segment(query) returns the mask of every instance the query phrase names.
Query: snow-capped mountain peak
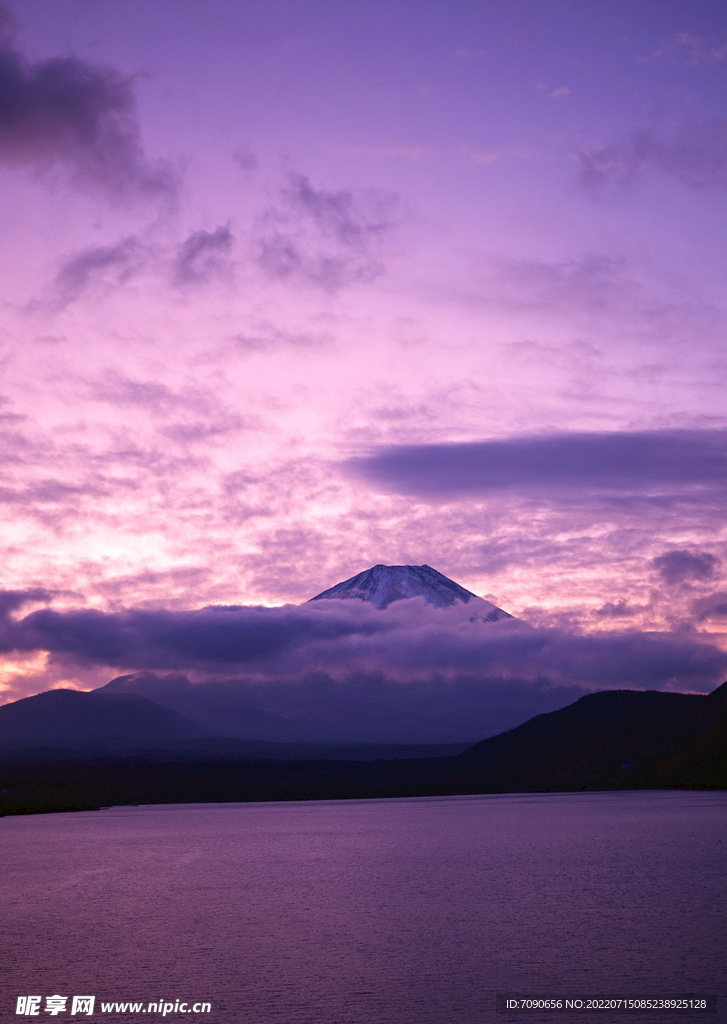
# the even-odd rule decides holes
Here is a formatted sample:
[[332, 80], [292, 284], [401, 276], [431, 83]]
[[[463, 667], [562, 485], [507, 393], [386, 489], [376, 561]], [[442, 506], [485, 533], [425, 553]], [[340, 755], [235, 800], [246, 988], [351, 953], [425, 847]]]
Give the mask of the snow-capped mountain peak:
[[440, 608], [448, 607], [458, 601], [465, 603], [474, 601], [477, 607], [477, 617], [492, 621], [511, 617], [508, 613], [464, 588], [428, 565], [398, 565], [390, 566], [379, 564], [327, 589], [310, 600], [333, 599], [357, 599], [367, 601], [379, 609], [386, 609], [393, 601], [422, 596], [427, 604]]

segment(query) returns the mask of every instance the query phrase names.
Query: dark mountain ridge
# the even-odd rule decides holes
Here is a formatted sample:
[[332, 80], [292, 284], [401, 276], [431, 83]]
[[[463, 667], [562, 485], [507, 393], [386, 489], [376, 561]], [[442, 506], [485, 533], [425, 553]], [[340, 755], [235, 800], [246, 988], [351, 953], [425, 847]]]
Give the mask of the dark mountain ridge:
[[281, 760], [297, 760], [311, 758], [362, 760], [450, 756], [460, 753], [470, 743], [434, 744], [365, 744], [274, 742], [216, 734], [213, 730], [146, 697], [136, 693], [104, 688], [89, 692], [61, 689], [44, 692], [0, 707], [0, 755], [42, 760], [82, 756], [123, 755], [129, 752], [168, 759], [173, 756]]
[[458, 757], [469, 776], [479, 784], [499, 790], [549, 790], [593, 788], [618, 788], [629, 782], [658, 783], [669, 763], [687, 752], [715, 728], [727, 721], [727, 686], [727, 682], [708, 696], [652, 691], [610, 690], [587, 695], [563, 709], [538, 716], [511, 730], [474, 745]]
[[727, 789], [727, 683], [708, 696], [642, 691], [606, 691], [589, 695], [563, 709], [539, 716], [511, 730], [477, 744], [457, 756], [359, 761], [332, 759], [271, 760], [230, 756], [157, 751], [81, 760], [0, 761], [0, 815], [147, 803], [337, 799], [465, 794], [678, 788]]
[[159, 676], [151, 672], [137, 672], [117, 677], [93, 692], [101, 694], [137, 694], [199, 723], [205, 734], [253, 741], [282, 743], [298, 737], [291, 736], [291, 726], [285, 718], [251, 705], [244, 691], [230, 683], [212, 681], [201, 684], [192, 683], [182, 674], [172, 674]]
[[206, 730], [195, 722], [138, 694], [87, 692], [57, 688], [0, 707], [0, 749], [31, 747], [85, 748], [97, 750], [140, 747], [187, 740], [204, 735]]

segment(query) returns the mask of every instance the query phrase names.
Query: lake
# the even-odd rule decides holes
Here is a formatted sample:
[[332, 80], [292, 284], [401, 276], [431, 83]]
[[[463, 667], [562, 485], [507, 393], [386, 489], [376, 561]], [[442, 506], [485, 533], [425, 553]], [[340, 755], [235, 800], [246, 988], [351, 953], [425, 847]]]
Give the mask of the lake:
[[61, 1012], [53, 1017], [40, 1008], [40, 1020], [162, 1020], [152, 1015], [100, 1013], [100, 1002], [211, 1001], [211, 1013], [170, 1013], [164, 1019], [222, 1024], [468, 1024], [476, 1022], [591, 1020], [720, 1020], [714, 1013], [633, 1012], [496, 1014], [495, 992], [543, 995], [717, 995], [725, 993], [727, 792], [647, 792], [499, 795], [359, 801], [148, 806], [0, 819], [0, 914], [2, 918], [2, 1019], [23, 1020], [15, 1012], [17, 995], [96, 995], [94, 1017]]

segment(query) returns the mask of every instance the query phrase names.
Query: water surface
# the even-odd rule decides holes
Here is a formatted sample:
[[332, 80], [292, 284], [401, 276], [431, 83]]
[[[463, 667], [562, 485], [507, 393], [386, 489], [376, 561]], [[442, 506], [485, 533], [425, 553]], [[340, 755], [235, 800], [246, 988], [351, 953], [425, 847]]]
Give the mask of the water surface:
[[[99, 1000], [209, 999], [214, 1005], [209, 1024], [429, 1024], [561, 1020], [561, 1014], [504, 1016], [494, 1013], [495, 991], [614, 993], [725, 992], [725, 793], [620, 793], [508, 795], [328, 802], [152, 806], [1, 819], [0, 824], [3, 1014], [15, 1020], [14, 996], [26, 993], [96, 994]], [[566, 1019], [694, 1020], [694, 1015], [588, 1015]], [[91, 1019], [40, 1013], [46, 1021]], [[125, 1021], [162, 1019], [127, 1014]]]

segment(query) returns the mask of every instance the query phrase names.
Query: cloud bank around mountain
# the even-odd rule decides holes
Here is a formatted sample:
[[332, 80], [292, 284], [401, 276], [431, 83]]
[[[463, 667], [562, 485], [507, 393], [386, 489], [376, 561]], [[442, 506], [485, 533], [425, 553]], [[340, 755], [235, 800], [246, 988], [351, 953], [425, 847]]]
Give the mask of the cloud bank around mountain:
[[[48, 600], [47, 591], [3, 594], [0, 651], [8, 655], [48, 652], [50, 666], [108, 668], [109, 678], [117, 671], [146, 674], [182, 673], [205, 706], [204, 694], [258, 708], [290, 722], [288, 726], [262, 738], [410, 741], [435, 737], [442, 741], [484, 736], [563, 705], [592, 690], [608, 688], [664, 689], [710, 691], [727, 672], [727, 654], [698, 635], [650, 634], [631, 630], [579, 636], [557, 629], [536, 628], [513, 619], [488, 624], [477, 617], [474, 602], [434, 610], [418, 598], [398, 601], [382, 612], [361, 601], [322, 600], [300, 606], [267, 607], [217, 606], [188, 611], [136, 609], [108, 613], [89, 609], [58, 611], [48, 607], [20, 615], [21, 602]], [[175, 709], [189, 713], [178, 700]]]
[[557, 682], [587, 686], [709, 687], [727, 667], [727, 655], [699, 637], [634, 632], [576, 635], [557, 630], [536, 628], [515, 619], [483, 624], [471, 603], [433, 610], [419, 598], [394, 602], [384, 613], [360, 601], [323, 600], [294, 607], [213, 606], [196, 610], [130, 609], [113, 613], [87, 609], [59, 611], [47, 607], [19, 617], [16, 611], [22, 600], [43, 600], [46, 590], [22, 592], [4, 592], [0, 648], [4, 652], [46, 651], [54, 656], [123, 669], [191, 670], [218, 673], [224, 668], [272, 679], [321, 669], [342, 676], [354, 670], [383, 671], [403, 680], [420, 673], [480, 672], [524, 678], [548, 677]]

